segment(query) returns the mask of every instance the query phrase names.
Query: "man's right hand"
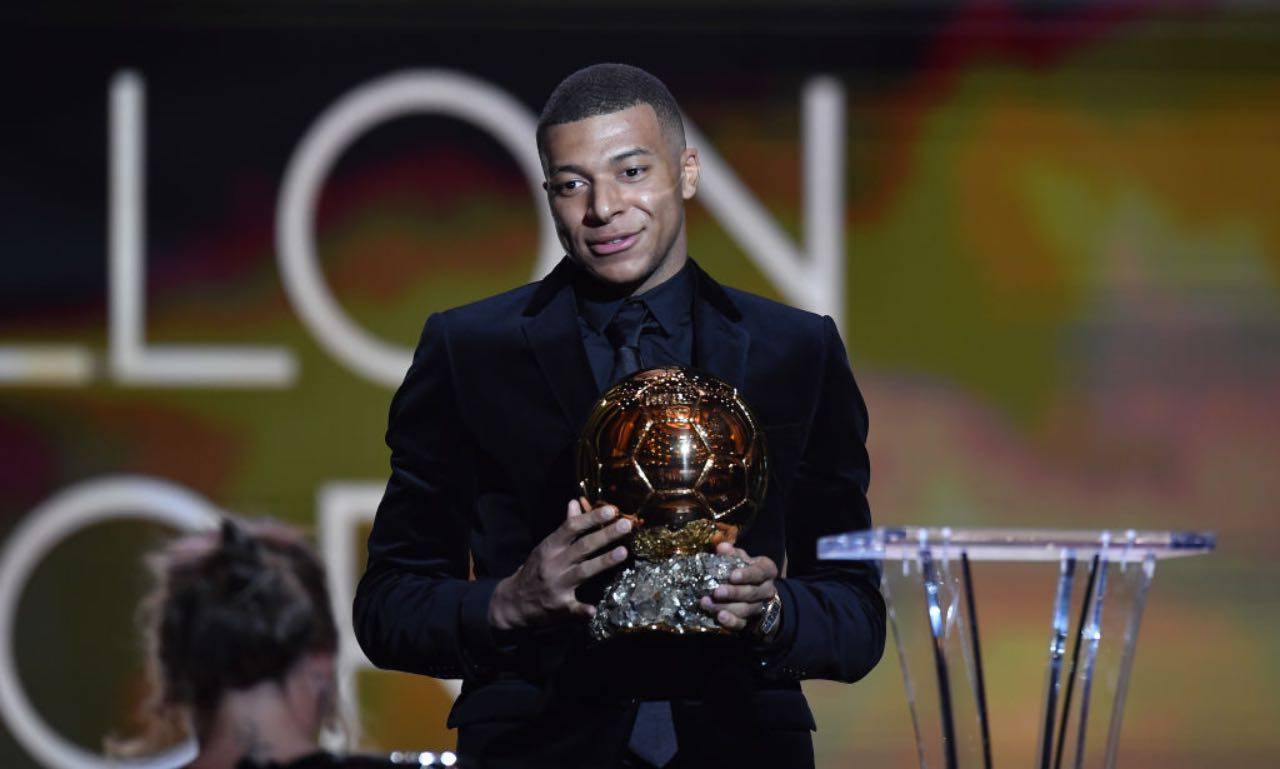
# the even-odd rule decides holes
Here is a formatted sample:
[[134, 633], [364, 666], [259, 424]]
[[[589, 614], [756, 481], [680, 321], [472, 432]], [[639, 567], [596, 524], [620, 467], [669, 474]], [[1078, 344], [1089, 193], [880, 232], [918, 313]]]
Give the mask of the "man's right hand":
[[611, 524], [618, 516], [617, 509], [608, 504], [585, 512], [589, 504], [584, 499], [569, 502], [566, 520], [539, 544], [515, 573], [499, 582], [493, 594], [488, 613], [489, 624], [499, 631], [544, 625], [572, 617], [591, 618], [595, 613], [595, 607], [578, 601], [575, 596], [575, 588], [592, 577], [621, 563], [627, 556], [626, 547], [619, 546], [595, 557], [589, 556], [630, 533], [632, 523], [624, 517]]

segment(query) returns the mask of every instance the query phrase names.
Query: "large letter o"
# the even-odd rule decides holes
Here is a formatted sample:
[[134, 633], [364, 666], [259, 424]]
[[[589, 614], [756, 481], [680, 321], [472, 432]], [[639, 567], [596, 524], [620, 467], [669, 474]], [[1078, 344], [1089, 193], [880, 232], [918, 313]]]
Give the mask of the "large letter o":
[[144, 476], [119, 476], [83, 482], [58, 493], [30, 513], [7, 540], [0, 558], [0, 712], [15, 738], [34, 758], [52, 769], [79, 767], [87, 769], [170, 769], [188, 764], [195, 756], [195, 743], [188, 743], [160, 755], [137, 761], [110, 761], [63, 738], [42, 719], [29, 700], [19, 678], [14, 651], [15, 619], [21, 594], [32, 573], [49, 550], [68, 536], [90, 525], [116, 519], [139, 519], [159, 522], [187, 532], [216, 527], [220, 511], [184, 487]]
[[277, 209], [277, 255], [282, 269], [285, 290], [295, 310], [321, 346], [333, 357], [359, 375], [393, 387], [399, 384], [411, 360], [412, 350], [387, 343], [365, 331], [347, 316], [326, 285], [316, 257], [313, 229], [318, 194], [335, 161], [360, 134], [376, 124], [411, 113], [436, 112], [470, 122], [489, 132], [510, 151], [530, 183], [540, 224], [539, 252], [535, 278], [545, 273], [560, 258], [561, 250], [548, 209], [542, 202], [542, 172], [535, 141], [536, 120], [530, 111], [507, 93], [486, 82], [453, 71], [429, 70], [397, 72], [353, 89], [325, 111], [310, 128], [287, 167]]

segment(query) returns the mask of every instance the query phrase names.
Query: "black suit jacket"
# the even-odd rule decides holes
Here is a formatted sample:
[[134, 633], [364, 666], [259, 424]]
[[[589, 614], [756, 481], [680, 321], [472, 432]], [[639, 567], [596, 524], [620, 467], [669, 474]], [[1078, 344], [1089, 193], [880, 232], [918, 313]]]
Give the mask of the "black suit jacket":
[[[355, 630], [366, 655], [378, 666], [439, 677], [461, 677], [464, 688], [448, 719], [459, 731], [459, 752], [475, 766], [610, 766], [624, 750], [639, 698], [671, 699], [683, 757], [733, 746], [749, 752], [755, 766], [767, 755], [787, 766], [812, 764], [809, 732], [815, 725], [797, 681], [808, 677], [853, 682], [871, 670], [884, 651], [885, 611], [874, 566], [816, 560], [815, 541], [823, 535], [869, 527], [866, 411], [833, 321], [718, 284], [697, 267], [697, 289], [693, 314], [695, 365], [737, 386], [765, 428], [770, 464], [767, 496], [756, 521], [737, 543], [752, 555], [767, 555], [786, 568], [777, 585], [785, 608], [780, 634], [767, 649], [740, 639], [618, 640], [598, 646], [588, 643], [584, 624], [573, 624], [497, 639], [487, 624], [487, 607], [497, 582], [517, 569], [535, 545], [562, 522], [568, 501], [578, 496], [573, 458], [578, 434], [598, 394], [582, 344], [567, 260], [539, 282], [429, 317], [404, 382], [392, 401], [387, 437], [393, 470], [369, 540], [369, 561], [354, 602]], [[603, 580], [579, 589], [584, 601], [597, 598]]]

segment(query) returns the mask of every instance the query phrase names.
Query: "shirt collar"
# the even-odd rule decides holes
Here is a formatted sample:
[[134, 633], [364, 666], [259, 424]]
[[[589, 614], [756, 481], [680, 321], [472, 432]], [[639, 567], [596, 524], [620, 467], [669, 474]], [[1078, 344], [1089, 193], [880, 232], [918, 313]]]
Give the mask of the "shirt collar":
[[580, 316], [597, 332], [602, 334], [624, 302], [630, 299], [642, 300], [666, 335], [672, 334], [677, 327], [690, 322], [695, 291], [695, 275], [692, 261], [688, 260], [676, 274], [662, 283], [636, 296], [616, 298], [600, 298], [592, 296], [590, 290], [581, 290], [575, 284], [575, 295]]

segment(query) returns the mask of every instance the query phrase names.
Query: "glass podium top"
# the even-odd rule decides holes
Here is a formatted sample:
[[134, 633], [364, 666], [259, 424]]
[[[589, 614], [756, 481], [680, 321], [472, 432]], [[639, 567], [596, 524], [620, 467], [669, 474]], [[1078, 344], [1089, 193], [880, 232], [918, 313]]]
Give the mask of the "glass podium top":
[[1161, 559], [1206, 553], [1214, 550], [1216, 538], [1213, 532], [1113, 530], [1063, 530], [994, 528], [907, 527], [881, 527], [873, 529], [823, 537], [818, 541], [818, 558], [829, 560], [892, 560], [915, 559], [923, 548], [936, 558], [959, 558], [962, 552], [971, 560], [1000, 561], [1057, 561], [1065, 557], [1088, 558], [1101, 553], [1106, 560], [1114, 562], [1139, 562], [1151, 557]]

